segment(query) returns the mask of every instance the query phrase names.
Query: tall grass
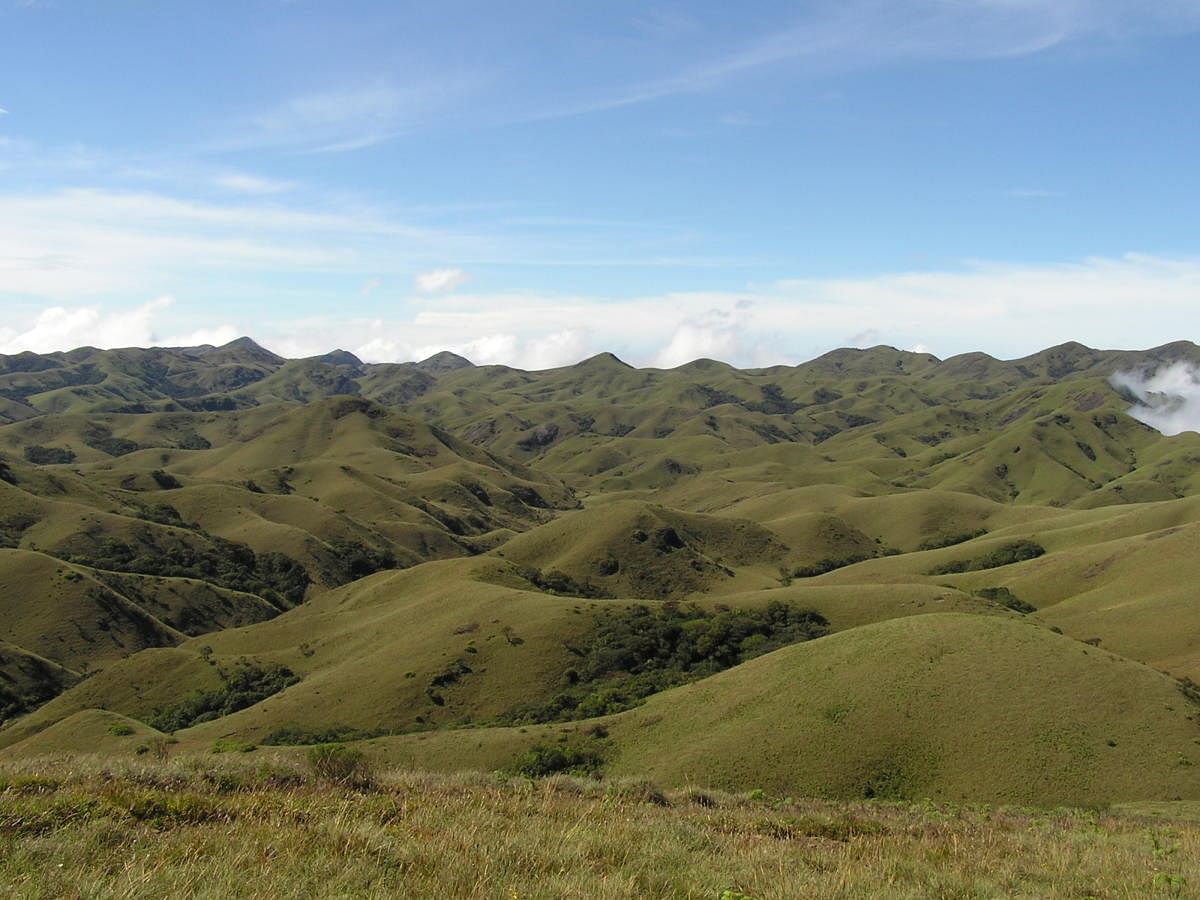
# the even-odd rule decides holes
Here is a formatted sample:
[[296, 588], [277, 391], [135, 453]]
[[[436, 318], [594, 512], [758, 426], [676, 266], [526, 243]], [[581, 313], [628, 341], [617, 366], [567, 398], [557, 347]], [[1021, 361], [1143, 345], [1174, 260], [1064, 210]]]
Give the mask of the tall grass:
[[846, 803], [750, 798], [694, 789], [667, 794], [644, 782], [607, 783], [563, 776], [538, 781], [480, 774], [445, 776], [405, 772], [379, 773], [369, 787], [347, 788], [321, 778], [298, 764], [186, 759], [115, 766], [98, 761], [43, 760], [0, 770], [0, 895], [15, 897], [257, 897], [366, 896], [427, 897], [892, 897], [1185, 897], [1200, 884], [1200, 823], [1090, 811], [1024, 811], [922, 804]]

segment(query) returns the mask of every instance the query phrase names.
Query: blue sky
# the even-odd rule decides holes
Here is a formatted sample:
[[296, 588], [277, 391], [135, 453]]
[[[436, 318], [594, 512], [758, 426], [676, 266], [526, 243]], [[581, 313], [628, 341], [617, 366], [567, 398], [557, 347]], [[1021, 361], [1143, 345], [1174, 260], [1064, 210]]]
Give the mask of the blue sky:
[[783, 3], [445, 2], [437, 4], [243, 0], [208, 4], [0, 0], [0, 303], [0, 352], [77, 346], [220, 341], [244, 332], [290, 356], [344, 347], [372, 360], [409, 359], [446, 346], [479, 360], [542, 368], [610, 349], [638, 364], [674, 365], [704, 355], [749, 365], [799, 361], [836, 346], [884, 343], [947, 355], [976, 348], [1011, 357], [1069, 338], [1103, 346], [1143, 346], [1197, 336], [1200, 324], [1200, 115], [1200, 0], [851, 0]]

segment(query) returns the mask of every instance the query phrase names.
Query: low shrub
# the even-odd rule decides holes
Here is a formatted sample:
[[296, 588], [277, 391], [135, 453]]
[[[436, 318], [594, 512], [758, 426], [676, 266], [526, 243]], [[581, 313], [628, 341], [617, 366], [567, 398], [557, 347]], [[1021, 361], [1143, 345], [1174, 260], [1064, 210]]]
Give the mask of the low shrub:
[[345, 540], [335, 540], [330, 543], [331, 553], [322, 573], [326, 582], [332, 586], [339, 586], [368, 576], [380, 571], [397, 568], [398, 562], [393, 552], [389, 549], [378, 549], [366, 545]]
[[349, 786], [366, 786], [373, 783], [373, 772], [371, 764], [361, 749], [338, 743], [316, 745], [306, 753], [306, 760], [313, 774], [321, 780]]
[[233, 752], [246, 753], [255, 751], [258, 747], [254, 743], [242, 740], [227, 738], [219, 738], [213, 744], [211, 752], [215, 754], [229, 753]]
[[564, 774], [581, 777], [598, 775], [603, 764], [603, 759], [599, 751], [593, 748], [573, 746], [569, 744], [537, 744], [520, 755], [511, 768], [512, 774], [533, 778], [540, 778], [558, 774]]
[[791, 576], [795, 578], [803, 578], [814, 577], [873, 558], [873, 553], [852, 553], [844, 557], [834, 558], [824, 558], [811, 565], [795, 567], [791, 572]]
[[976, 594], [981, 597], [1015, 612], [1026, 614], [1036, 612], [1036, 607], [1020, 599], [1008, 587], [989, 587], [978, 590]]
[[373, 738], [393, 732], [382, 729], [362, 729], [344, 725], [335, 725], [318, 728], [311, 728], [294, 724], [280, 727], [267, 734], [262, 740], [262, 745], [277, 746], [295, 746], [329, 744]]
[[114, 457], [122, 456], [141, 449], [139, 444], [127, 439], [114, 436], [109, 428], [99, 425], [93, 425], [83, 434], [83, 440], [86, 445]]
[[[593, 599], [604, 599], [612, 596], [608, 591], [594, 584], [587, 578], [581, 581], [555, 569], [544, 572], [535, 567], [514, 566], [514, 573], [541, 591], [557, 595]], [[614, 559], [616, 566], [606, 573], [611, 575], [619, 566]]]
[[155, 469], [150, 473], [152, 478], [160, 489], [167, 490], [177, 489], [182, 486], [178, 479], [173, 475], [161, 469]]
[[986, 528], [977, 530], [930, 538], [920, 544], [917, 550], [924, 551], [941, 549], [966, 542], [987, 534]]

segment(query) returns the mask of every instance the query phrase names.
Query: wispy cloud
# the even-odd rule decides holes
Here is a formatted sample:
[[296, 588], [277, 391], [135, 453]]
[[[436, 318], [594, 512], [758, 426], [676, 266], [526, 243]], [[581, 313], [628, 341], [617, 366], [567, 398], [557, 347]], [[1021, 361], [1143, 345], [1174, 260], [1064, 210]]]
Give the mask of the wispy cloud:
[[298, 205], [253, 202], [217, 203], [188, 200], [157, 193], [76, 189], [40, 194], [0, 194], [0, 296], [22, 295], [64, 301], [137, 292], [175, 291], [190, 284], [243, 273], [277, 273], [292, 277], [299, 273], [344, 273], [357, 279], [367, 272], [410, 273], [429, 258], [494, 255], [499, 251], [486, 238], [412, 225], [368, 208], [338, 207], [313, 209]]
[[465, 284], [470, 278], [469, 274], [461, 269], [451, 268], [439, 268], [416, 275], [415, 282], [417, 289], [423, 293], [441, 293], [451, 291]]
[[212, 149], [229, 150], [274, 147], [313, 153], [339, 153], [367, 148], [423, 127], [438, 124], [447, 112], [483, 82], [475, 75], [443, 71], [437, 79], [424, 82], [409, 81], [402, 84], [387, 82], [366, 86], [302, 94], [287, 99], [277, 106], [234, 123], [232, 134], [216, 142]]
[[745, 40], [741, 46], [680, 68], [671, 74], [625, 85], [598, 96], [549, 107], [529, 118], [552, 118], [598, 112], [654, 101], [671, 96], [712, 90], [738, 77], [785, 64], [805, 64], [825, 71], [870, 67], [908, 61], [1005, 59], [1031, 55], [1082, 39], [1125, 40], [1149, 33], [1190, 31], [1200, 27], [1200, 5], [1188, 0], [910, 0], [885, 4], [876, 0], [817, 0], [788, 25]]
[[[635, 223], [579, 219], [574, 233], [555, 217], [531, 218], [517, 229], [506, 215], [473, 217], [472, 224], [445, 223], [441, 212], [376, 207], [358, 198], [318, 196], [297, 185], [294, 190], [269, 193], [279, 186], [239, 172], [227, 198], [203, 200], [150, 190], [75, 188], [44, 192], [0, 193], [0, 298], [37, 298], [59, 303], [136, 294], [181, 293], [190, 286], [240, 279], [248, 293], [266, 298], [300, 275], [346, 276], [353, 292], [369, 279], [387, 279], [393, 284], [412, 284], [422, 293], [443, 293], [463, 287], [472, 268], [538, 269], [668, 268], [727, 269], [753, 265], [756, 259], [677, 252], [695, 245], [696, 236], [661, 226], [638, 228]], [[186, 171], [185, 182], [204, 190], [222, 173]], [[156, 186], [168, 187], [173, 177], [169, 171]]]
[[281, 193], [291, 190], [295, 186], [292, 182], [248, 174], [240, 172], [226, 172], [213, 177], [213, 183], [222, 188], [232, 191], [254, 195], [265, 195]]

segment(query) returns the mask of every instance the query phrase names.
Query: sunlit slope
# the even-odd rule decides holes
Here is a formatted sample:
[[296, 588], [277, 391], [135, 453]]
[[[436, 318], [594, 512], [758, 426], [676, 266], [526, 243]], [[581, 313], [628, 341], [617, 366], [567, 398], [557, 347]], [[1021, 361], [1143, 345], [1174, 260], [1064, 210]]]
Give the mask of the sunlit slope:
[[197, 690], [208, 690], [220, 685], [219, 671], [198, 653], [172, 647], [148, 649], [114, 662], [0, 730], [0, 749], [15, 745], [76, 713], [91, 709], [105, 709], [144, 722], [158, 709], [177, 701]]
[[[467, 556], [484, 550], [576, 503], [560, 481], [497, 458], [444, 432], [360, 399], [340, 398], [297, 407], [275, 405], [228, 413], [164, 413], [42, 417], [0, 431], [0, 439], [10, 454], [0, 474], [0, 544], [28, 553], [0, 553], [6, 631], [0, 637], [75, 672], [91, 671], [145, 647], [172, 645], [192, 635], [266, 619], [316, 593], [384, 568], [416, 565], [426, 559]], [[76, 455], [71, 462], [33, 464], [23, 458], [30, 447], [50, 446]]]
[[[747, 520], [687, 513], [639, 501], [621, 500], [562, 515], [553, 522], [512, 539], [497, 553], [507, 560], [545, 572], [560, 571], [578, 581], [590, 583], [609, 596], [676, 599], [729, 588], [739, 575], [739, 569], [756, 569], [761, 583], [764, 571], [773, 579], [777, 565], [787, 557], [787, 547], [766, 528]], [[754, 573], [742, 571], [742, 576], [755, 582]]]
[[[1062, 345], [1021, 360], [1001, 361], [977, 353], [948, 360], [886, 348], [840, 350], [799, 366], [744, 371], [706, 359], [670, 370], [635, 369], [606, 353], [572, 366], [540, 372], [473, 366], [451, 354], [415, 364], [373, 366], [341, 351], [305, 360], [283, 361], [245, 340], [224, 347], [145, 351], [93, 351], [0, 358], [0, 378], [12, 382], [0, 395], [24, 407], [49, 394], [67, 392], [69, 399], [53, 404], [55, 414], [98, 409], [205, 411], [301, 404], [353, 394], [401, 410], [507, 458], [534, 463], [592, 491], [659, 490], [699, 473], [740, 465], [732, 457], [755, 448], [791, 444], [822, 452], [807, 459], [805, 483], [842, 483], [864, 488], [862, 473], [869, 472], [882, 485], [908, 485], [965, 491], [1005, 502], [1095, 505], [1122, 500], [1115, 481], [1128, 480], [1134, 496], [1180, 489], [1185, 473], [1158, 472], [1158, 479], [1137, 478], [1143, 454], [1153, 456], [1161, 438], [1124, 416], [1125, 402], [1105, 381], [1114, 371], [1200, 357], [1194, 345], [1183, 342], [1141, 352], [1095, 351], [1077, 344]], [[199, 443], [185, 425], [172, 442], [103, 434], [104, 423], [94, 423], [88, 438], [46, 432], [39, 446], [68, 448], [82, 461], [95, 461], [114, 436], [152, 447], [186, 447]], [[198, 373], [233, 368], [247, 380], [215, 377], [210, 385]], [[88, 397], [94, 390], [127, 398], [126, 407]], [[272, 465], [246, 458], [245, 470], [265, 470]], [[286, 463], [295, 446], [270, 461]], [[208, 442], [213, 436], [200, 427], [195, 435]]]
[[[576, 658], [571, 649], [604, 605], [626, 606], [633, 600], [593, 600], [538, 592], [508, 560], [484, 558], [430, 563], [403, 572], [381, 573], [319, 596], [267, 622], [203, 635], [168, 652], [139, 653], [106, 668], [20, 722], [14, 735], [0, 734], [0, 742], [9, 743], [83, 709], [101, 706], [145, 720], [158, 710], [216, 685], [221, 670], [230, 671], [243, 664], [285, 665], [302, 678], [301, 682], [247, 709], [178, 733], [187, 744], [204, 747], [221, 736], [255, 741], [285, 726], [317, 731], [335, 726], [390, 732], [487, 721], [520, 707], [543, 703], [564, 688]], [[824, 614], [836, 630], [894, 617], [953, 610], [1009, 616], [978, 597], [943, 587], [916, 585], [846, 586], [797, 583], [738, 593], [700, 594], [694, 600], [702, 607], [760, 609], [779, 601]]]
[[67, 564], [45, 554], [16, 550], [0, 550], [0, 638], [74, 671], [87, 672], [147, 647], [174, 645], [194, 635], [271, 618], [279, 611], [258, 596], [225, 590], [195, 579], [163, 578], [100, 572], [86, 567]]
[[133, 756], [147, 753], [150, 740], [164, 740], [165, 736], [140, 721], [104, 709], [86, 709], [70, 715], [44, 731], [31, 736], [20, 744], [20, 757], [76, 755], [101, 755], [109, 757]]
[[[805, 796], [964, 799], [1048, 805], [1200, 797], [1200, 708], [1183, 695], [1174, 681], [1146, 667], [1020, 620], [938, 613], [870, 625], [778, 651], [712, 677], [656, 696], [641, 707], [603, 721], [608, 737], [598, 741], [581, 726], [572, 739], [604, 748], [611, 772], [645, 775], [667, 785], [716, 786], [742, 790], [758, 787], [778, 796]], [[379, 753], [417, 766], [438, 767], [445, 752], [451, 767], [491, 768], [539, 741], [554, 741], [567, 729], [554, 726], [523, 735], [509, 728], [381, 739]]]
[[[402, 572], [382, 573], [321, 595], [269, 622], [205, 635], [169, 651], [137, 654], [110, 666], [18, 723], [20, 734], [33, 733], [79, 710], [101, 706], [144, 720], [160, 708], [218, 684], [220, 669], [231, 670], [243, 663], [287, 665], [302, 681], [250, 708], [193, 729], [202, 741], [230, 733], [255, 740], [284, 725], [315, 729], [338, 725], [392, 731], [486, 720], [524, 704], [543, 701], [558, 690], [573, 658], [567, 646], [589, 623], [594, 602], [545, 594], [504, 574], [508, 567], [499, 560], [433, 562]], [[9, 733], [0, 732], [0, 742], [12, 743]]]
[[[1179, 676], [1200, 679], [1200, 605], [1196, 604], [1194, 585], [1200, 582], [1200, 500], [1190, 498], [1174, 501], [1114, 506], [1088, 510], [1047, 510], [1045, 515], [995, 528], [984, 535], [941, 549], [877, 558], [840, 568], [815, 578], [796, 580], [803, 585], [875, 588], [885, 585], [938, 586], [969, 595], [1005, 587], [1018, 599], [1038, 610], [1033, 616], [1081, 640], [1100, 638], [1104, 647]], [[958, 563], [978, 563], [1022, 541], [1031, 541], [1046, 552], [1037, 558], [956, 573], [946, 570]]]
[[776, 653], [649, 702], [617, 730], [620, 769], [644, 771], [669, 782], [696, 781], [726, 785], [757, 783], [781, 792], [838, 796], [889, 795], [1071, 803], [1149, 797], [1200, 797], [1198, 707], [1183, 696], [1173, 681], [1143, 666], [1024, 622], [975, 616], [945, 615], [900, 619], [856, 629]]
[[[1034, 771], [1029, 800], [1131, 798], [1124, 753], [1145, 753], [1153, 796], [1195, 795], [1186, 766], [1165, 767], [1190, 708], [1163, 671], [1200, 680], [1200, 618], [1191, 585], [1200, 582], [1200, 434], [1165, 437], [1127, 416], [1130, 401], [1108, 382], [1114, 371], [1200, 358], [1193, 343], [1123, 354], [1068, 344], [1010, 362], [975, 353], [947, 360], [885, 348], [837, 351], [799, 366], [744, 370], [706, 359], [668, 370], [634, 368], [608, 354], [542, 373], [473, 364], [447, 353], [419, 363], [369, 365], [342, 351], [290, 362], [241, 340], [225, 347], [6, 356], [0, 363], [0, 669], [9, 716], [26, 713], [0, 732], [3, 746], [38, 733], [49, 747], [87, 739], [100, 707], [144, 722], [242, 666], [287, 666], [301, 681], [249, 707], [178, 732], [183, 746], [207, 750], [219, 738], [259, 741], [275, 730], [429, 731], [425, 737], [379, 738], [387, 747], [439, 747], [447, 765], [507, 765], [515, 751], [559, 728], [460, 731], [557, 694], [595, 609], [668, 601], [760, 609], [777, 600], [821, 612], [835, 635], [739, 666], [611, 720], [612, 771], [648, 771], [667, 779], [859, 795], [866, 791], [1025, 799], [1010, 772]], [[713, 719], [728, 704], [752, 753], [731, 746], [737, 734]], [[954, 747], [954, 722], [972, 733]], [[988, 729], [987, 710], [1012, 736]], [[851, 710], [832, 709], [842, 688]]]

